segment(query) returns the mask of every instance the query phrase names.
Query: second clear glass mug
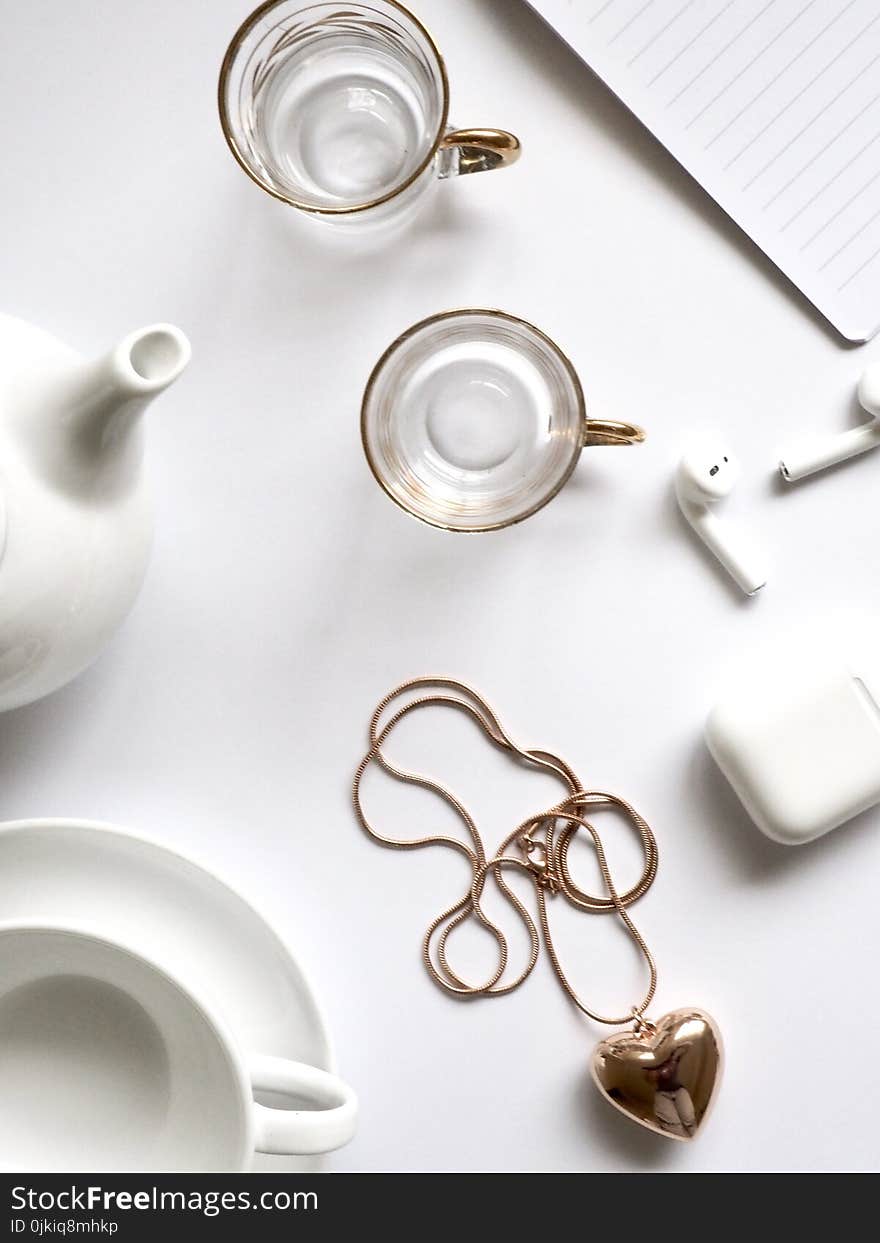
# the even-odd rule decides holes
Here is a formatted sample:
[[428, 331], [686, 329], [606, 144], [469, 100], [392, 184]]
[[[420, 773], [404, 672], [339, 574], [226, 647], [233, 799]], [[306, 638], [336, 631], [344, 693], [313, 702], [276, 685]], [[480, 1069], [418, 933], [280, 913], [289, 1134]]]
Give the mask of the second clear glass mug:
[[361, 435], [367, 461], [379, 485], [398, 506], [425, 523], [450, 531], [481, 532], [506, 528], [536, 513], [559, 493], [574, 471], [585, 446], [634, 446], [646, 438], [638, 425], [588, 417], [582, 386], [573, 364], [552, 339], [528, 321], [495, 309], [465, 309], [436, 314], [412, 326], [392, 343], [375, 366], [366, 387], [361, 410]]
[[448, 125], [449, 85], [444, 61], [430, 33], [398, 0], [304, 4], [299, 0], [268, 0], [242, 23], [226, 53], [219, 79], [219, 108], [225, 140], [244, 171], [270, 195], [321, 220], [362, 225], [397, 220], [419, 206], [439, 179], [508, 166], [520, 156], [519, 139], [506, 131], [491, 129], [451, 130]]

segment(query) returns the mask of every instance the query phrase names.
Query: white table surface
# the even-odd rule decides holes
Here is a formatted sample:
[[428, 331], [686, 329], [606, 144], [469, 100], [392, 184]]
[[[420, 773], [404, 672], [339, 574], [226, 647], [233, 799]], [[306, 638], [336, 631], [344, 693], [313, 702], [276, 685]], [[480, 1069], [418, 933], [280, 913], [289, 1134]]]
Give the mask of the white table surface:
[[[343, 1071], [362, 1095], [362, 1125], [355, 1143], [326, 1162], [331, 1170], [826, 1170], [875, 1168], [879, 1067], [869, 1045], [880, 1007], [875, 986], [880, 835], [876, 813], [799, 852], [760, 837], [705, 754], [700, 729], [725, 667], [838, 605], [871, 611], [878, 606], [876, 460], [867, 459], [785, 494], [772, 478], [779, 441], [849, 425], [856, 377], [880, 348], [847, 349], [664, 152], [519, 0], [417, 0], [448, 59], [456, 124], [504, 125], [522, 136], [525, 157], [514, 171], [447, 184], [421, 229], [390, 249], [359, 252], [259, 193], [230, 159], [217, 124], [214, 79], [226, 42], [246, 9], [240, 0], [50, 0], [6, 6], [0, 65], [4, 125], [2, 306], [90, 353], [157, 318], [180, 323], [194, 342], [192, 369], [150, 414], [150, 462], [159, 510], [154, 563], [136, 611], [98, 665], [61, 694], [0, 720], [0, 817], [80, 815], [149, 831], [232, 876], [299, 949], [321, 989]], [[401, 679], [430, 671], [459, 675], [484, 691], [518, 740], [561, 752], [589, 782], [629, 797], [654, 825], [662, 851], [659, 880], [635, 913], [660, 963], [658, 1010], [703, 1005], [722, 1024], [729, 1060], [716, 1112], [695, 1145], [669, 1145], [631, 1126], [600, 1102], [587, 1078], [588, 1052], [603, 1032], [574, 1014], [544, 961], [521, 992], [502, 1000], [455, 1004], [426, 979], [419, 942], [428, 919], [462, 892], [464, 868], [447, 853], [391, 854], [362, 838], [349, 808], [349, 787], [374, 703]], [[575, 357], [594, 415], [643, 422], [651, 435], [641, 450], [589, 451], [567, 491], [532, 521], [494, 536], [454, 537], [409, 520], [378, 491], [363, 460], [357, 429], [359, 399], [371, 364], [397, 332], [423, 315], [458, 305], [497, 305], [538, 322]], [[683, 528], [670, 495], [671, 470], [691, 430], [725, 428], [746, 469], [730, 510], [773, 550], [774, 576], [758, 600], [740, 599]], [[547, 781], [511, 768], [462, 723], [413, 724], [396, 754], [443, 777], [474, 804], [490, 845], [557, 794]], [[600, 1007], [631, 1004], [643, 983], [636, 960], [615, 922], [555, 911], [565, 959], [578, 986]], [[378, 792], [389, 832], [438, 827]], [[610, 854], [622, 882], [635, 871], [635, 851], [612, 834]], [[484, 962], [476, 941], [462, 953]]]

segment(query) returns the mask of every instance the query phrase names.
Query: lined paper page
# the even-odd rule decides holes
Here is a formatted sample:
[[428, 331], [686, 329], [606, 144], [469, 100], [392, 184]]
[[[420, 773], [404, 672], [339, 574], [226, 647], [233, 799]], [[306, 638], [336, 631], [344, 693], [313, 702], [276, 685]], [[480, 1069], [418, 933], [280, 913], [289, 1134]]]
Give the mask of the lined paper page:
[[530, 0], [534, 6], [848, 340], [865, 340], [880, 330], [880, 0]]

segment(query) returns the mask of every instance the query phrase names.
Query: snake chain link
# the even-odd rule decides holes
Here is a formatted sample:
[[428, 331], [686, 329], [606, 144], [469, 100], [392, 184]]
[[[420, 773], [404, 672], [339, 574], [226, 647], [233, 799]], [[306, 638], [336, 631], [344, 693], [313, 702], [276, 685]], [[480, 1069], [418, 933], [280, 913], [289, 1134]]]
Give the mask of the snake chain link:
[[[359, 823], [369, 836], [390, 849], [409, 850], [432, 845], [444, 846], [466, 856], [473, 876], [467, 893], [433, 920], [424, 937], [422, 951], [428, 974], [446, 992], [459, 997], [504, 995], [519, 987], [535, 968], [542, 938], [559, 983], [577, 1007], [595, 1022], [616, 1026], [640, 1022], [655, 993], [657, 980], [655, 961], [626, 909], [649, 889], [657, 873], [658, 855], [655, 837], [645, 820], [625, 801], [610, 793], [585, 791], [571, 767], [549, 751], [522, 749], [507, 735], [495, 713], [478, 693], [456, 679], [436, 677], [411, 679], [390, 692], [378, 705], [369, 723], [370, 748], [357, 769], [353, 786], [353, 804]], [[492, 858], [488, 858], [475, 820], [450, 790], [431, 778], [394, 766], [382, 750], [393, 730], [406, 716], [431, 706], [454, 708], [473, 720], [495, 746], [527, 764], [556, 776], [569, 791], [559, 803], [522, 823], [508, 835]], [[580, 999], [563, 971], [550, 930], [547, 897], [560, 894], [574, 907], [591, 913], [616, 913], [646, 961], [650, 979], [643, 1001], [624, 1016], [604, 1016], [592, 1010]], [[369, 821], [362, 806], [361, 789], [364, 775], [373, 762], [394, 779], [432, 791], [451, 807], [465, 826], [470, 842], [450, 836], [434, 835], [410, 839], [391, 838], [379, 832]], [[585, 814], [590, 808], [615, 807], [636, 830], [645, 856], [641, 880], [620, 896], [612, 879], [601, 838]], [[454, 971], [447, 958], [447, 944], [453, 930], [474, 917], [494, 939], [498, 950], [498, 967], [483, 984], [469, 984]], [[521, 919], [531, 941], [527, 964], [516, 978], [503, 983], [509, 960], [507, 941], [501, 929], [482, 911], [481, 898], [490, 872], [503, 895]], [[592, 897], [573, 883], [568, 864], [569, 846], [580, 829], [589, 833], [608, 897]], [[505, 868], [527, 873], [534, 882], [541, 935], [530, 912], [503, 878]], [[389, 706], [405, 695], [411, 696], [383, 722]]]

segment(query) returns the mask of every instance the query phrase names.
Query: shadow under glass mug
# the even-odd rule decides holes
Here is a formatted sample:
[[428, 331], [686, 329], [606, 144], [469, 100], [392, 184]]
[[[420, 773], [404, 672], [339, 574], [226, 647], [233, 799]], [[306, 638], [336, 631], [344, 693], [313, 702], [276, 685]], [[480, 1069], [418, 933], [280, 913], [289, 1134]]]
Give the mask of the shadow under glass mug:
[[550, 338], [531, 323], [498, 310], [468, 309], [441, 313], [415, 324], [391, 344], [374, 368], [365, 391], [361, 413], [361, 434], [367, 461], [378, 483], [395, 503], [421, 521], [446, 530], [466, 532], [498, 530], [533, 515], [557, 495], [573, 473], [585, 446], [632, 445], [645, 440], [644, 430], [633, 424], [587, 418], [583, 389], [573, 364]]
[[269, 194], [317, 218], [339, 223], [377, 223], [409, 213], [440, 179], [507, 166], [518, 158], [521, 146], [515, 135], [496, 129], [451, 130], [448, 125], [449, 85], [443, 58], [427, 29], [396, 0], [303, 4], [301, 0], [268, 0], [245, 20], [232, 39], [222, 65], [219, 83], [219, 109], [225, 140], [244, 171]]

